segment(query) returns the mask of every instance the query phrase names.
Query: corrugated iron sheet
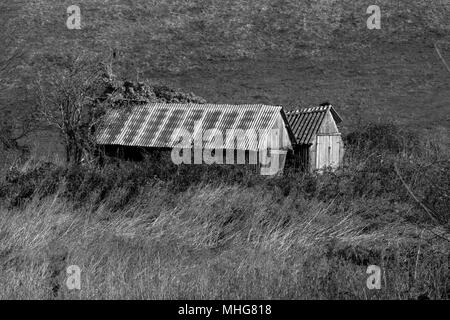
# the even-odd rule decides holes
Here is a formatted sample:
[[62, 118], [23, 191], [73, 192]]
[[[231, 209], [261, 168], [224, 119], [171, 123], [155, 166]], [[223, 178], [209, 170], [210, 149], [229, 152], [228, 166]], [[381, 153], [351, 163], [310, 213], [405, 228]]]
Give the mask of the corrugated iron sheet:
[[[129, 110], [112, 110], [105, 116], [104, 123], [97, 136], [97, 142], [101, 144], [151, 147], [174, 147], [179, 141], [179, 133], [188, 132], [194, 137], [202, 130], [204, 143], [202, 147], [209, 148], [239, 149], [246, 150], [257, 150], [264, 147], [263, 141], [267, 138], [276, 121], [281, 115], [281, 106], [255, 105], [199, 104], [175, 104], [153, 103], [144, 105], [135, 105]], [[215, 129], [222, 133], [222, 140], [213, 134], [206, 136], [207, 129]], [[252, 129], [258, 136], [252, 134], [243, 137], [242, 133], [248, 129]], [[236, 141], [228, 138], [233, 135], [237, 136]], [[195, 126], [201, 123], [201, 127]]]
[[338, 123], [342, 121], [340, 117], [331, 105], [322, 106], [290, 111], [286, 112], [286, 116], [292, 131], [297, 141], [297, 144], [309, 144], [313, 143], [312, 138], [318, 131], [323, 121], [328, 110], [330, 110], [335, 121]]

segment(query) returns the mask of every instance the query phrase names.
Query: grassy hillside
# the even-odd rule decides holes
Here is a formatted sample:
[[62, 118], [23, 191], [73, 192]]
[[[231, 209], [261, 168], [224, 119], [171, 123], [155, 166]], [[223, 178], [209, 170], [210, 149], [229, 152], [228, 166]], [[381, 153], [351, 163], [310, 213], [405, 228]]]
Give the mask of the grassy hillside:
[[[22, 110], [33, 101], [24, 101], [25, 87], [50, 65], [57, 66], [68, 53], [90, 52], [102, 55], [109, 62], [114, 51], [117, 57], [113, 60], [115, 72], [126, 78], [145, 79], [166, 83], [195, 92], [211, 102], [232, 103], [257, 103], [280, 104], [287, 107], [315, 105], [327, 100], [333, 103], [344, 117], [344, 131], [362, 119], [387, 119], [425, 130], [424, 135], [439, 135], [443, 141], [449, 141], [449, 75], [433, 47], [437, 40], [444, 58], [450, 62], [449, 25], [446, 19], [450, 13], [449, 1], [377, 1], [382, 11], [382, 30], [367, 30], [367, 4], [363, 1], [241, 1], [123, 1], [79, 1], [82, 13], [82, 30], [67, 30], [66, 25], [66, 8], [73, 3], [69, 1], [58, 2], [9, 0], [1, 3], [2, 33], [13, 32], [19, 46], [25, 46], [28, 55], [24, 63], [10, 76], [11, 85], [4, 98], [13, 110]], [[53, 140], [47, 134], [38, 141], [37, 149], [53, 154]]]
[[[449, 27], [446, 20], [450, 8], [448, 1], [412, 1], [408, 2], [376, 1], [382, 10], [382, 29], [376, 32], [366, 29], [367, 5], [366, 1], [334, 0], [300, 1], [283, 0], [273, 1], [266, 0], [262, 1], [234, 0], [225, 2], [216, 0], [210, 1], [194, 1], [172, 0], [163, 1], [87, 0], [77, 2], [82, 10], [82, 31], [72, 31], [65, 28], [66, 8], [73, 3], [69, 1], [50, 2], [41, 0], [25, 1], [12, 0], [3, 5], [11, 10], [4, 12], [11, 17], [13, 11], [32, 30], [29, 39], [35, 46], [36, 51], [56, 56], [73, 48], [87, 48], [93, 51], [101, 51], [114, 47], [129, 65], [143, 72], [149, 68], [175, 72], [200, 66], [205, 60], [231, 60], [264, 55], [268, 53], [284, 57], [297, 57], [303, 55], [313, 55], [323, 47], [346, 47], [357, 49], [379, 41], [391, 43], [400, 43], [413, 40], [425, 44], [448, 36]], [[21, 9], [14, 11], [12, 4]]]
[[[289, 108], [330, 101], [342, 115], [346, 149], [344, 169], [319, 175], [288, 171], [281, 177], [266, 179], [240, 168], [174, 167], [168, 159], [141, 163], [109, 162], [104, 166], [66, 166], [53, 132], [39, 132], [27, 137], [33, 151], [28, 159], [20, 159], [13, 151], [0, 153], [0, 298], [48, 298], [52, 299], [89, 298], [128, 298], [343, 299], [448, 299], [450, 290], [449, 258], [450, 120], [450, 76], [433, 46], [437, 41], [443, 56], [450, 64], [449, 1], [376, 1], [382, 11], [382, 30], [367, 30], [366, 1], [336, 0], [299, 1], [289, 0], [228, 1], [172, 0], [81, 0], [82, 30], [66, 29], [66, 9], [74, 1], [8, 0], [0, 2], [0, 38], [12, 35], [16, 46], [27, 52], [20, 64], [1, 79], [0, 109], [6, 105], [16, 115], [26, 114], [35, 102], [32, 85], [40, 73], [45, 74], [52, 67], [61, 67], [66, 55], [84, 52], [100, 55], [122, 77], [134, 80], [148, 79], [194, 92], [210, 102], [279, 104]], [[67, 265], [78, 265], [82, 271], [81, 291], [68, 291], [65, 285]], [[369, 263], [382, 267], [382, 290], [367, 290], [366, 270]], [[437, 215], [431, 217], [406, 189], [405, 182], [423, 205]]]

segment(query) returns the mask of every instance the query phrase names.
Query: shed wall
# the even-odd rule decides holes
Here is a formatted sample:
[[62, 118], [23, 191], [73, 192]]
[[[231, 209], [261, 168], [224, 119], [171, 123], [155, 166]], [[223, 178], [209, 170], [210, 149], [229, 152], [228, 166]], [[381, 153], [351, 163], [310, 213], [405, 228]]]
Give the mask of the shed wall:
[[[343, 142], [337, 126], [335, 121], [329, 109], [328, 110], [317, 133], [313, 136], [309, 154], [309, 171], [311, 172], [315, 170], [321, 169], [317, 159], [319, 159], [321, 163], [328, 161], [333, 163], [337, 160], [337, 167], [342, 165], [344, 149], [343, 148]], [[319, 149], [317, 145], [318, 136], [329, 136], [328, 141], [329, 145], [324, 146], [325, 141], [322, 137], [322, 144]], [[327, 159], [329, 158], [328, 151], [328, 147], [331, 147], [333, 151], [332, 154], [332, 159]], [[334, 150], [336, 144], [338, 144], [339, 151], [335, 153]]]
[[336, 123], [330, 111], [328, 110], [317, 133], [320, 134], [334, 134], [339, 133]]

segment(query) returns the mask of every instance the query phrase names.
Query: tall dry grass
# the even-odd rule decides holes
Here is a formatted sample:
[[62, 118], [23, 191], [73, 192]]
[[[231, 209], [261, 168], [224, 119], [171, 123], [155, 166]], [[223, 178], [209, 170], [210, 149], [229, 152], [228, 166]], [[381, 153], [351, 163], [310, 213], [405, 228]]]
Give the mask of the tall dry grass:
[[[386, 223], [370, 231], [361, 213], [371, 211], [374, 207], [357, 202], [345, 208], [332, 202], [323, 202], [290, 196], [281, 198], [258, 187], [246, 188], [231, 185], [194, 187], [178, 195], [176, 201], [171, 204], [161, 199], [170, 191], [161, 184], [148, 190], [144, 198], [124, 210], [113, 212], [101, 207], [90, 213], [84, 209], [74, 210], [72, 206], [56, 197], [33, 201], [21, 210], [2, 210], [0, 224], [0, 299], [7, 299], [225, 299], [414, 299], [422, 295], [437, 299], [448, 298], [449, 276], [448, 243], [435, 237], [435, 233], [443, 233], [439, 228], [423, 231], [408, 223]], [[383, 271], [382, 290], [369, 291], [366, 286], [366, 269], [369, 264], [379, 265]], [[81, 290], [68, 290], [65, 284], [67, 278], [66, 267], [70, 265], [78, 265], [81, 269]]]
[[[7, 299], [337, 299], [448, 299], [450, 290], [450, 250], [448, 189], [450, 166], [446, 145], [434, 140], [417, 139], [424, 137], [390, 123], [368, 123], [346, 136], [346, 161], [343, 169], [318, 175], [286, 170], [285, 175], [268, 179], [238, 168], [173, 166], [158, 155], [148, 161], [132, 163], [117, 160], [100, 166], [63, 167], [36, 159], [30, 159], [6, 171], [0, 183], [0, 299]], [[382, 268], [382, 285], [380, 290], [369, 290], [366, 285], [368, 265], [376, 265]], [[431, 220], [405, 189], [395, 171], [395, 166], [423, 204], [438, 214], [438, 222]], [[74, 264], [81, 268], [81, 290], [68, 290], [66, 268]]]

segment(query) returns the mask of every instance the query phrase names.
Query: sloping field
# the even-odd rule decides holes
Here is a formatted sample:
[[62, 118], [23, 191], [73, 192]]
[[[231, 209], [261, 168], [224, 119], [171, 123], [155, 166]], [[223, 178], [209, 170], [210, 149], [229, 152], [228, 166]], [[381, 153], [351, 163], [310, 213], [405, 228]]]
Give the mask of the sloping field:
[[[346, 136], [345, 166], [340, 170], [317, 175], [286, 170], [285, 175], [268, 180], [239, 168], [177, 166], [161, 157], [138, 163], [119, 161], [99, 166], [64, 166], [54, 132], [40, 132], [27, 139], [37, 155], [47, 155], [45, 164], [33, 157], [10, 169], [17, 155], [0, 152], [8, 159], [0, 170], [0, 299], [148, 298], [153, 299], [449, 299], [449, 231], [450, 74], [443, 63], [450, 62], [450, 0], [377, 1], [382, 13], [382, 30], [367, 30], [367, 1], [358, 0], [229, 0], [78, 0], [82, 15], [82, 30], [68, 30], [66, 9], [74, 1], [8, 0], [0, 2], [0, 39], [13, 39], [13, 47], [23, 48], [26, 54], [16, 68], [0, 79], [0, 112], [5, 105], [12, 112], [11, 117], [28, 113], [33, 104], [32, 83], [51, 68], [63, 67], [68, 54], [99, 54], [121, 77], [137, 81], [148, 79], [192, 91], [212, 103], [264, 103], [292, 108], [330, 101], [344, 118], [342, 131]], [[82, 271], [81, 290], [70, 290], [65, 286], [67, 265], [78, 265]], [[373, 263], [383, 269], [381, 290], [368, 290], [366, 268]], [[413, 199], [404, 184], [408, 184], [423, 206]], [[368, 125], [367, 120], [382, 120]], [[0, 42], [0, 58], [4, 48]]]
[[449, 75], [433, 46], [437, 41], [443, 57], [450, 62], [449, 22], [450, 4], [447, 0], [402, 2], [380, 1], [382, 30], [368, 30], [366, 23], [368, 17], [366, 3], [362, 1], [340, 1], [328, 0], [301, 2], [287, 0], [271, 1], [160, 1], [90, 0], [80, 1], [82, 30], [70, 30], [66, 27], [67, 7], [73, 3], [69, 1], [51, 2], [40, 0], [25, 1], [9, 0], [0, 4], [0, 13], [3, 23], [2, 33], [13, 32], [19, 46], [24, 46], [29, 54], [21, 67], [14, 72], [10, 81], [20, 87], [6, 92], [6, 99], [13, 110], [22, 110], [28, 106], [17, 98], [23, 96], [23, 87], [48, 66], [57, 66], [65, 55], [89, 52], [103, 55], [105, 61], [112, 61], [115, 72], [132, 79], [149, 79], [174, 85], [202, 96], [210, 102], [225, 103], [257, 103], [280, 104], [288, 107], [314, 105], [327, 100], [334, 104], [345, 118], [344, 127], [363, 119], [387, 119], [424, 129], [445, 137], [449, 127]]

